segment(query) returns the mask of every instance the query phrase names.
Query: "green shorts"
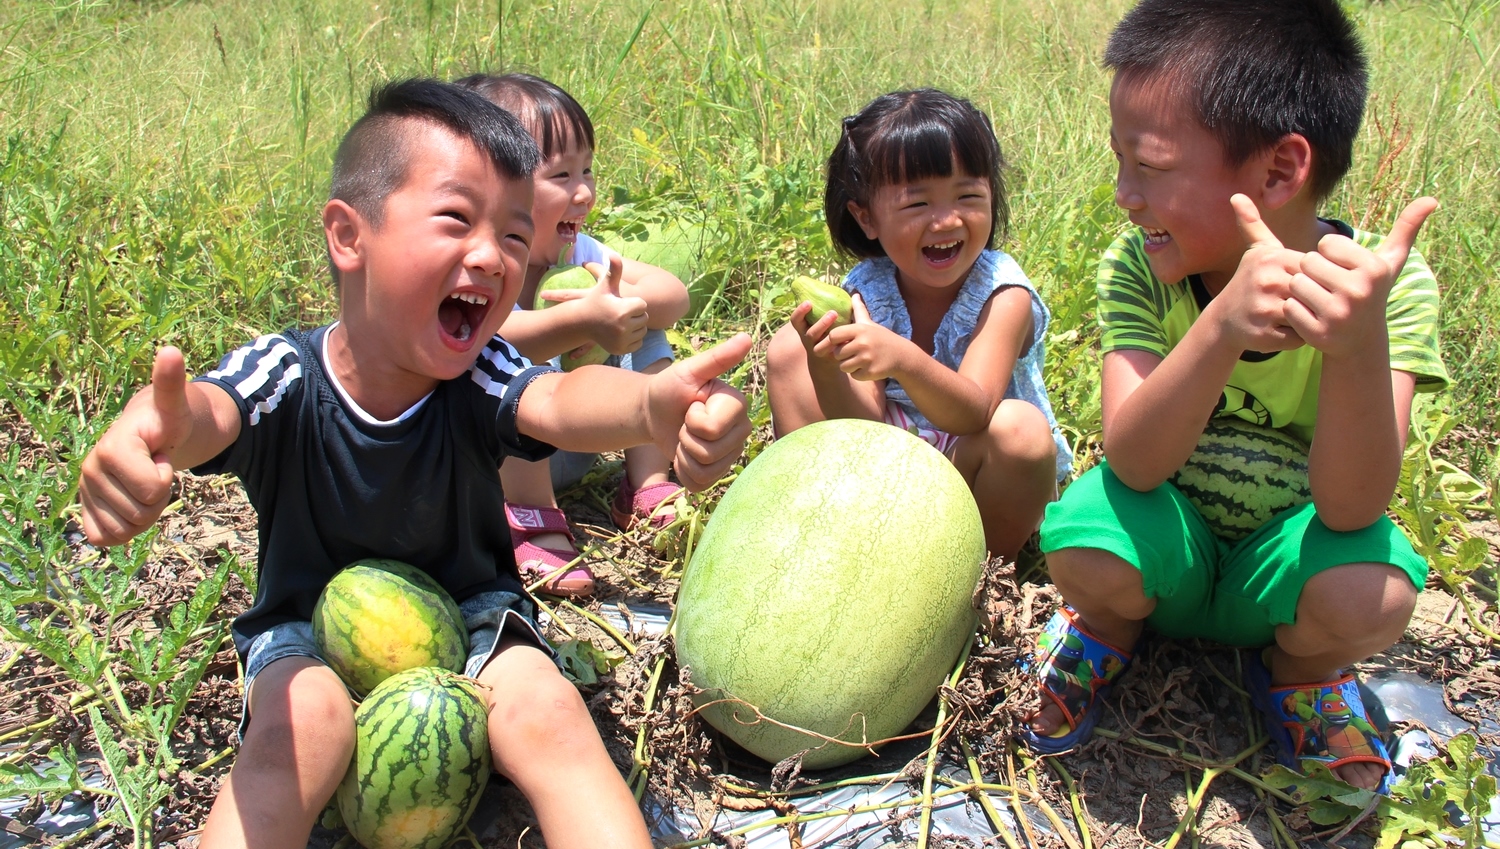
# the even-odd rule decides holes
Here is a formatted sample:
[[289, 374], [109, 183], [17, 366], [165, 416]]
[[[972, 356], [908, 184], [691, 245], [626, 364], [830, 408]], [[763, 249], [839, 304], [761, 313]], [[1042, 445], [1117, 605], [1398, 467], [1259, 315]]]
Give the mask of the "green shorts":
[[1142, 574], [1145, 595], [1158, 603], [1146, 622], [1152, 629], [1169, 637], [1202, 637], [1241, 647], [1272, 644], [1276, 625], [1294, 623], [1298, 599], [1307, 580], [1325, 569], [1352, 563], [1389, 564], [1405, 572], [1419, 591], [1425, 584], [1428, 565], [1386, 515], [1367, 528], [1350, 532], [1332, 532], [1319, 520], [1311, 503], [1283, 511], [1245, 539], [1232, 543], [1213, 534], [1195, 507], [1170, 482], [1144, 493], [1128, 488], [1103, 462], [1069, 486], [1058, 501], [1048, 505], [1040, 533], [1043, 553], [1068, 548], [1094, 548], [1114, 554], [1137, 568]]

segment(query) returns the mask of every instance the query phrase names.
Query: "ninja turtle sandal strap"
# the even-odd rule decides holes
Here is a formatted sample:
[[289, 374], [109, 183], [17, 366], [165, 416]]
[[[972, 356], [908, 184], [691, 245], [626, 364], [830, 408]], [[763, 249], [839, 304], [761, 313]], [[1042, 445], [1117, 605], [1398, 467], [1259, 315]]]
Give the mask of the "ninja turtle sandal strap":
[[1293, 755], [1304, 773], [1311, 764], [1321, 764], [1331, 769], [1350, 763], [1363, 762], [1379, 764], [1389, 772], [1391, 765], [1388, 752], [1378, 732], [1369, 722], [1356, 679], [1351, 674], [1345, 674], [1336, 680], [1320, 684], [1276, 686], [1268, 689], [1270, 706], [1287, 731]]
[[1120, 676], [1131, 661], [1132, 655], [1101, 640], [1084, 628], [1071, 608], [1064, 606], [1055, 613], [1038, 639], [1037, 665], [1042, 695], [1056, 704], [1065, 716], [1070, 729], [1078, 727], [1078, 720], [1092, 704], [1096, 695]]

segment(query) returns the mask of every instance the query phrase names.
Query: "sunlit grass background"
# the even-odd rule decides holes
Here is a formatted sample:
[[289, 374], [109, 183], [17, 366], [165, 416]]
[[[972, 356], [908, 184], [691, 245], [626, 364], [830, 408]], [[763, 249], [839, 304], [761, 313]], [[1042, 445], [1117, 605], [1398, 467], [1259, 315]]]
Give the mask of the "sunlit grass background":
[[[1125, 222], [1113, 203], [1101, 45], [1126, 0], [1030, 0], [806, 3], [773, 1], [452, 2], [61, 0], [0, 0], [0, 419], [47, 445], [48, 463], [23, 462], [14, 444], [0, 461], [0, 559], [44, 580], [50, 557], [63, 558], [77, 462], [132, 390], [146, 379], [155, 345], [183, 346], [194, 372], [258, 333], [329, 320], [335, 313], [317, 222], [334, 146], [374, 84], [405, 75], [457, 76], [480, 70], [527, 70], [563, 84], [588, 109], [599, 132], [600, 227], [645, 215], [703, 219], [715, 234], [699, 270], [719, 296], [683, 333], [703, 341], [745, 328], [764, 340], [780, 318], [777, 298], [793, 273], [843, 272], [821, 221], [822, 164], [843, 117], [886, 90], [931, 85], [970, 97], [992, 116], [1008, 159], [1012, 225], [1006, 246], [1041, 288], [1055, 315], [1048, 378], [1059, 419], [1083, 451], [1098, 439], [1098, 378], [1093, 271], [1099, 253]], [[1373, 62], [1372, 92], [1352, 174], [1326, 205], [1326, 214], [1381, 231], [1410, 197], [1432, 193], [1444, 203], [1418, 242], [1443, 286], [1442, 348], [1455, 387], [1417, 412], [1417, 440], [1395, 508], [1448, 586], [1494, 608], [1494, 555], [1469, 540], [1464, 520], [1493, 516], [1481, 486], [1496, 483], [1496, 419], [1500, 409], [1500, 291], [1492, 284], [1500, 259], [1500, 17], [1495, 0], [1351, 2]], [[24, 581], [10, 586], [0, 609], [41, 598]], [[20, 645], [35, 637], [12, 624], [6, 638]]]

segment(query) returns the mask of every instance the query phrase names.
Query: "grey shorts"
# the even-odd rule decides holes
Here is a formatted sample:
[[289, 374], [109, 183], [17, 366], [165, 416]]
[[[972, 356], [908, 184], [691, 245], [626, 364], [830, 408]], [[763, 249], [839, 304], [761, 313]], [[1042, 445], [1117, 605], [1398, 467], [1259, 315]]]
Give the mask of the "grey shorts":
[[[503, 591], [490, 591], [472, 596], [459, 605], [469, 637], [470, 649], [463, 671], [466, 676], [476, 677], [493, 656], [499, 643], [499, 635], [503, 633], [534, 644], [556, 661], [557, 655], [543, 635], [535, 619], [534, 606], [526, 597]], [[254, 638], [245, 658], [244, 688], [239, 733], [241, 741], [250, 721], [249, 700], [255, 677], [273, 662], [291, 657], [305, 657], [324, 662], [318, 650], [311, 622], [298, 620], [275, 625]]]
[[[648, 330], [637, 351], [622, 355], [612, 355], [605, 361], [606, 365], [639, 372], [664, 359], [671, 361], [673, 352], [664, 330]], [[559, 450], [550, 458], [550, 468], [554, 489], [561, 490], [578, 483], [591, 469], [598, 458], [598, 454], [573, 452]]]

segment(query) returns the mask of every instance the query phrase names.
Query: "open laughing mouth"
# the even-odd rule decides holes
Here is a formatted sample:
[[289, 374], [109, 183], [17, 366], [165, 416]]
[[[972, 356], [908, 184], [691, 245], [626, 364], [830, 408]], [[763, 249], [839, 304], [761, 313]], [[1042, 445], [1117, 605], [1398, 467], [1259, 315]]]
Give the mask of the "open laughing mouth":
[[581, 228], [582, 220], [570, 220], [560, 221], [557, 227], [558, 238], [565, 243], [571, 243], [575, 242]]
[[937, 265], [942, 265], [951, 262], [957, 258], [964, 244], [962, 240], [955, 241], [934, 245], [922, 246], [921, 251], [925, 258], [930, 262]]
[[458, 350], [466, 349], [483, 322], [490, 308], [490, 300], [488, 296], [477, 292], [460, 292], [452, 294], [440, 304], [438, 315], [444, 341], [452, 347]]
[[1171, 237], [1168, 231], [1151, 228], [1141, 227], [1147, 248], [1161, 247], [1171, 241]]

